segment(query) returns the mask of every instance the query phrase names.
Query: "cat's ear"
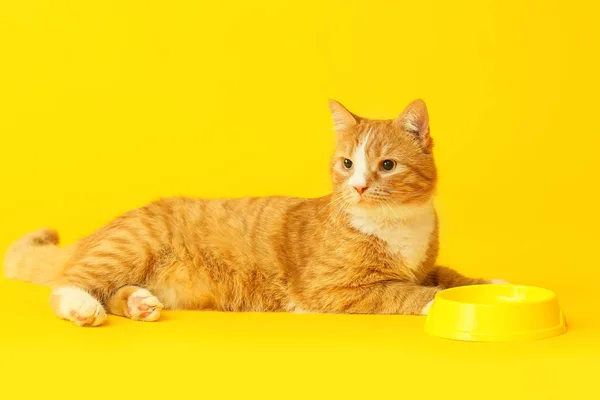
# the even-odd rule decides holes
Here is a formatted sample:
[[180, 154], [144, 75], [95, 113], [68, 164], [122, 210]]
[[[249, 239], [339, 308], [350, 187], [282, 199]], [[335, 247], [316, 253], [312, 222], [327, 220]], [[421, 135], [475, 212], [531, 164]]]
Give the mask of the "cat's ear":
[[349, 111], [340, 103], [335, 100], [329, 100], [329, 106], [331, 111], [334, 124], [334, 129], [338, 132], [344, 131], [349, 129], [355, 126], [358, 121], [358, 117], [353, 114]]
[[420, 99], [417, 99], [410, 103], [396, 120], [396, 121], [404, 131], [412, 134], [416, 137], [423, 149], [427, 152], [431, 151], [433, 144], [430, 134], [429, 117], [427, 107], [424, 101]]

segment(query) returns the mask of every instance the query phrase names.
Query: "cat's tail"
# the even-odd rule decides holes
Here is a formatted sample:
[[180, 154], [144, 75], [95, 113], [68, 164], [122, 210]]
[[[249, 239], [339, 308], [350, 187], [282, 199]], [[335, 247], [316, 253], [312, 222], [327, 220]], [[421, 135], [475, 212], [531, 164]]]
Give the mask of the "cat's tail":
[[70, 248], [59, 248], [59, 235], [55, 230], [46, 228], [27, 234], [15, 242], [8, 248], [4, 260], [4, 273], [7, 278], [29, 282], [40, 285], [49, 286], [61, 276], [66, 262], [70, 254]]

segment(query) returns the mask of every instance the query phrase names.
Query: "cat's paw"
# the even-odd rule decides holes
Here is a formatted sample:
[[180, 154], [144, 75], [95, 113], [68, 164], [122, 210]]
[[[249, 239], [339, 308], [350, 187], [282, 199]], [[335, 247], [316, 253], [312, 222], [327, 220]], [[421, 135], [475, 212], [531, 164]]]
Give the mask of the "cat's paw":
[[64, 287], [56, 290], [53, 294], [58, 302], [59, 314], [62, 317], [73, 322], [79, 326], [96, 326], [100, 325], [106, 321], [106, 313], [100, 302], [87, 292], [82, 289], [74, 287]]
[[157, 297], [155, 297], [152, 293], [145, 289], [138, 289], [130, 295], [127, 301], [127, 307], [126, 316], [134, 320], [149, 322], [158, 320], [160, 317], [160, 312], [164, 307]]
[[433, 303], [433, 300], [431, 300], [424, 306], [420, 313], [420, 315], [421, 315], [425, 316], [429, 314], [428, 313]]
[[505, 280], [499, 279], [492, 279], [488, 281], [488, 283], [493, 284], [509, 284], [511, 283]]

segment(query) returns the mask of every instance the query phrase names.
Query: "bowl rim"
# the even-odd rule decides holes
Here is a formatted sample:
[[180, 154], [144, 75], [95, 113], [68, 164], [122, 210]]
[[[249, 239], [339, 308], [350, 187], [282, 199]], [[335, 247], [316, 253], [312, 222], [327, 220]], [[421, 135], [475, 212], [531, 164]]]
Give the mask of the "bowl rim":
[[498, 307], [500, 303], [493, 304], [470, 301], [463, 301], [447, 298], [443, 293], [454, 292], [464, 290], [469, 290], [465, 288], [488, 286], [505, 286], [518, 287], [528, 289], [540, 290], [549, 294], [549, 295], [546, 299], [530, 301], [506, 302], [501, 304], [504, 307], [513, 307], [523, 305], [527, 305], [548, 303], [556, 300], [557, 296], [556, 293], [549, 289], [533, 285], [507, 284], [498, 285], [496, 284], [485, 283], [481, 284], [463, 286], [459, 286], [442, 290], [435, 295], [434, 303], [438, 298], [445, 302], [449, 302], [464, 305], [473, 305], [489, 307]]

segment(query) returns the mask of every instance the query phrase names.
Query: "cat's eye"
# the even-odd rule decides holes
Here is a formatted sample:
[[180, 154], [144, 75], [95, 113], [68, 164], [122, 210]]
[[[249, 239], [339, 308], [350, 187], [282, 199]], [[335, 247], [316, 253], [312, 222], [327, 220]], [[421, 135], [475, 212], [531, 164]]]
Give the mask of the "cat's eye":
[[392, 171], [396, 166], [396, 162], [392, 160], [387, 159], [383, 161], [382, 161], [380, 166], [382, 170], [387, 171]]
[[347, 169], [353, 168], [352, 167], [353, 163], [352, 161], [348, 159], [344, 159], [343, 162], [344, 167]]

